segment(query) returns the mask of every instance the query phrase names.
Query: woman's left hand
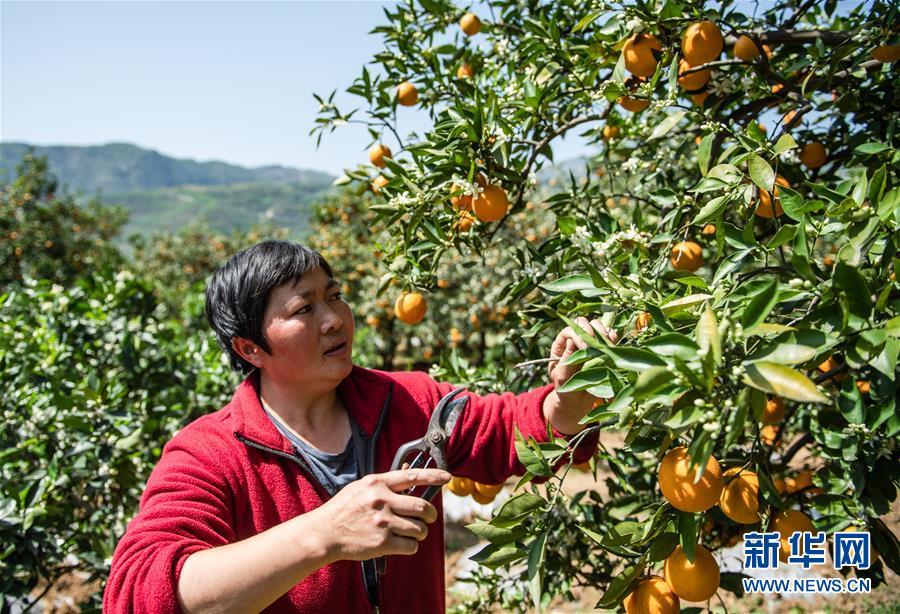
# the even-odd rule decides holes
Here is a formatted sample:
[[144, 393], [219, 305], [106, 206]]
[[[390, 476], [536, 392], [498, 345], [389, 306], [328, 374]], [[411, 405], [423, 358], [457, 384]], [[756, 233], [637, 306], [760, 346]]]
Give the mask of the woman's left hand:
[[[586, 391], [578, 391], [563, 393], [554, 391], [545, 406], [545, 413], [552, 423], [565, 432], [571, 431], [572, 425], [588, 412], [594, 404], [595, 397]], [[556, 337], [551, 347], [550, 357], [551, 361], [548, 365], [548, 378], [557, 390], [581, 369], [582, 364], [562, 365], [563, 360], [578, 350], [589, 346], [571, 327], [566, 327]], [[575, 321], [586, 333], [594, 337], [598, 333], [613, 343], [618, 342], [618, 336], [615, 331], [604, 326], [599, 319], [589, 320], [585, 317], [578, 317]]]

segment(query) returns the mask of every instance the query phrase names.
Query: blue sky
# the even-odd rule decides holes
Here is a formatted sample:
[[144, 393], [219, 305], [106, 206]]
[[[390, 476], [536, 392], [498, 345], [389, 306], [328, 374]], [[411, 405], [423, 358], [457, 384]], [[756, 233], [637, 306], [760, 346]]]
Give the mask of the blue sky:
[[[365, 160], [369, 135], [361, 126], [347, 126], [324, 138], [318, 151], [309, 134], [318, 107], [311, 94], [339, 90], [338, 102], [351, 103], [361, 99], [341, 94], [380, 47], [380, 37], [367, 33], [384, 20], [381, 2], [155, 2], [1, 1], [0, 10], [0, 139], [44, 144], [99, 144], [112, 141], [132, 142], [177, 157], [230, 162], [248, 166], [278, 164], [336, 172]], [[400, 129], [422, 131], [429, 123], [424, 113], [400, 108]], [[579, 154], [578, 145], [571, 142], [557, 146], [557, 160]]]

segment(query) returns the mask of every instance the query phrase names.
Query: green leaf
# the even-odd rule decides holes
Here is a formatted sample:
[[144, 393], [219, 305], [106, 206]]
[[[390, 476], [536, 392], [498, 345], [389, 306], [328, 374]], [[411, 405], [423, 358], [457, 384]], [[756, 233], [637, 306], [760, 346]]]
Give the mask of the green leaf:
[[520, 560], [526, 556], [526, 551], [514, 545], [510, 545], [498, 546], [493, 544], [489, 544], [469, 559], [491, 569], [496, 569], [504, 565]]
[[569, 292], [588, 290], [597, 290], [590, 276], [581, 274], [571, 275], [540, 285], [540, 288], [552, 294], [561, 294]]
[[568, 381], [558, 388], [558, 391], [563, 393], [587, 389], [598, 384], [608, 382], [609, 380], [609, 369], [602, 367], [592, 368], [583, 369], [574, 374]]
[[584, 16], [573, 28], [571, 32], [574, 34], [585, 28], [592, 23], [598, 18], [604, 14], [604, 11], [595, 11]]
[[685, 116], [687, 112], [682, 110], [672, 113], [656, 126], [649, 136], [649, 140], [657, 139], [663, 136], [676, 126], [681, 119]]
[[533, 543], [529, 551], [527, 573], [529, 581], [529, 588], [532, 599], [536, 609], [540, 612], [543, 580], [543, 568], [546, 546], [547, 532], [543, 532]]
[[666, 363], [661, 359], [652, 353], [642, 349], [627, 347], [617, 347], [613, 348], [605, 348], [606, 353], [611, 357], [617, 368], [639, 372], [655, 366], [665, 366]]
[[722, 356], [721, 339], [718, 327], [718, 322], [711, 306], [707, 304], [705, 309], [697, 323], [695, 335], [701, 352], [707, 353], [711, 352], [715, 364], [720, 364]]
[[516, 525], [524, 517], [547, 504], [547, 501], [540, 496], [529, 493], [523, 493], [518, 495], [515, 495], [506, 501], [491, 520], [490, 524], [500, 527], [510, 527]]
[[485, 522], [478, 522], [466, 525], [466, 528], [480, 538], [496, 545], [502, 545], [516, 541], [525, 536], [526, 532], [526, 528], [521, 525], [509, 528], [498, 527]]
[[709, 133], [701, 141], [698, 148], [698, 165], [702, 176], [706, 176], [709, 169], [709, 163], [712, 149], [712, 145], [715, 137], [715, 133]]
[[612, 578], [603, 595], [595, 607], [609, 609], [614, 607], [626, 593], [634, 581], [643, 570], [645, 565], [645, 561], [643, 557], [638, 564], [627, 567]]
[[696, 549], [698, 528], [698, 516], [693, 513], [678, 511], [678, 527], [679, 541], [689, 562], [693, 563]]
[[742, 381], [752, 387], [761, 390], [789, 399], [802, 402], [829, 403], [828, 397], [819, 392], [814, 383], [802, 373], [780, 364], [766, 361], [744, 362], [745, 373]]
[[758, 187], [771, 193], [774, 189], [775, 173], [768, 163], [763, 158], [756, 154], [751, 154], [748, 158], [748, 167], [751, 179]]
[[863, 424], [865, 420], [865, 409], [861, 394], [857, 387], [856, 382], [853, 378], [847, 377], [843, 383], [837, 403], [839, 410], [849, 424]]
[[663, 313], [668, 316], [680, 312], [684, 311], [699, 305], [712, 298], [712, 295], [708, 294], [696, 294], [671, 301], [659, 307]]
[[751, 328], [764, 321], [777, 302], [778, 298], [778, 283], [776, 279], [772, 279], [761, 289], [745, 307], [741, 317], [741, 324], [746, 329]]
[[888, 145], [878, 142], [870, 142], [858, 146], [854, 149], [855, 153], [866, 155], [872, 155], [891, 149]]
[[832, 277], [833, 284], [845, 297], [853, 313], [863, 318], [867, 318], [871, 312], [872, 304], [870, 298], [871, 292], [864, 278], [857, 268], [850, 266], [839, 260], [835, 265]]
[[785, 133], [779, 138], [774, 147], [773, 150], [776, 155], [779, 155], [791, 149], [799, 147], [793, 137], [789, 134]]
[[553, 474], [552, 468], [548, 462], [525, 442], [517, 440], [515, 443], [515, 447], [517, 454], [519, 460], [529, 473], [539, 476], [549, 476]]
[[672, 532], [662, 533], [654, 538], [647, 553], [649, 561], [654, 562], [665, 560], [672, 553], [679, 542], [679, 534]]
[[818, 284], [818, 280], [810, 265], [805, 225], [802, 221], [797, 227], [795, 233], [791, 258], [791, 264], [802, 276], [811, 281]]
[[729, 195], [723, 195], [712, 199], [702, 206], [700, 210], [693, 219], [690, 224], [694, 225], [703, 224], [719, 217], [729, 203]]
[[672, 381], [672, 374], [664, 367], [652, 367], [644, 371], [640, 372], [634, 386], [634, 395], [636, 399], [641, 399], [650, 395], [664, 387]]
[[652, 338], [645, 342], [642, 347], [651, 351], [660, 356], [677, 356], [683, 360], [691, 360], [696, 357], [696, 354], [699, 348], [693, 340], [685, 335], [677, 333], [665, 333]]
[[817, 348], [809, 346], [791, 343], [781, 343], [771, 348], [765, 348], [757, 352], [750, 356], [750, 360], [765, 360], [776, 363], [789, 365], [805, 363], [815, 358], [819, 351]]

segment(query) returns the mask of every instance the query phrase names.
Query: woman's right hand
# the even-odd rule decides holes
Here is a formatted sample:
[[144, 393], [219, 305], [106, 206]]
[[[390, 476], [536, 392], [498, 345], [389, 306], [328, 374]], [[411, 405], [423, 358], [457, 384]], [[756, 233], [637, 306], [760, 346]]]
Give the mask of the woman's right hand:
[[437, 510], [430, 502], [418, 497], [399, 494], [414, 486], [438, 486], [448, 483], [452, 476], [448, 472], [436, 469], [402, 469], [379, 474], [371, 474], [349, 484], [312, 513], [318, 517], [320, 526], [325, 532], [326, 547], [331, 560], [365, 560], [393, 554], [414, 554], [418, 548], [418, 543], [427, 537], [427, 525], [437, 520]]

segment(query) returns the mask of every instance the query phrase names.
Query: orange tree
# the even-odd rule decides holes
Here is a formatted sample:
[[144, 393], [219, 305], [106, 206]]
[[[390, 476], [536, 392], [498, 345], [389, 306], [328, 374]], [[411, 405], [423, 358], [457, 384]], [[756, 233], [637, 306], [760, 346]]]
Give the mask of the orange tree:
[[[474, 610], [493, 602], [515, 610], [571, 596], [577, 584], [601, 588], [600, 606], [673, 611], [681, 600], [707, 601], [720, 589], [740, 593], [739, 574], [721, 572], [709, 552], [733, 544], [745, 529], [868, 529], [880, 560], [862, 574], [883, 582], [886, 566], [900, 572], [899, 542], [881, 519], [896, 499], [900, 418], [897, 411], [900, 291], [895, 275], [900, 244], [900, 191], [897, 182], [898, 13], [890, 3], [776, 2], [747, 16], [739, 4], [671, 0], [522, 2], [491, 1], [466, 9], [442, 0], [398, 3], [375, 30], [385, 45], [347, 91], [363, 99], [362, 110], [341, 110], [332, 97], [319, 97], [318, 137], [345, 122], [363, 122], [372, 134], [371, 164], [347, 171], [348, 180], [372, 185], [380, 200], [371, 208], [391, 230], [382, 256], [405, 291], [434, 289], [433, 270], [452, 253], [498, 248], [522, 255], [520, 275], [494, 279], [539, 340], [579, 315], [602, 314], [603, 322], [627, 333], [616, 346], [584, 336], [588, 347], [566, 358], [583, 368], [565, 387], [608, 399], [583, 420], [590, 430], [621, 430], [625, 445], [600, 448], [596, 463], [607, 477], [605, 490], [566, 498], [559, 489], [569, 467], [554, 475], [550, 463], [567, 455], [567, 442], [520, 442], [519, 455], [529, 472], [491, 521], [471, 528], [491, 543], [476, 557], [485, 567], [521, 570], [513, 575], [475, 574], [482, 591], [466, 605]], [[535, 192], [538, 170], [552, 162], [555, 142], [578, 131], [591, 151], [589, 181], [574, 181], [549, 199], [556, 228], [533, 245], [502, 234]], [[397, 122], [413, 113], [429, 116], [432, 126], [422, 135], [402, 135]], [[509, 364], [485, 364], [487, 382], [508, 386]], [[456, 232], [473, 217], [481, 221], [475, 232]], [[546, 487], [528, 486], [533, 477], [547, 478]], [[533, 359], [548, 347], [537, 343]]]

